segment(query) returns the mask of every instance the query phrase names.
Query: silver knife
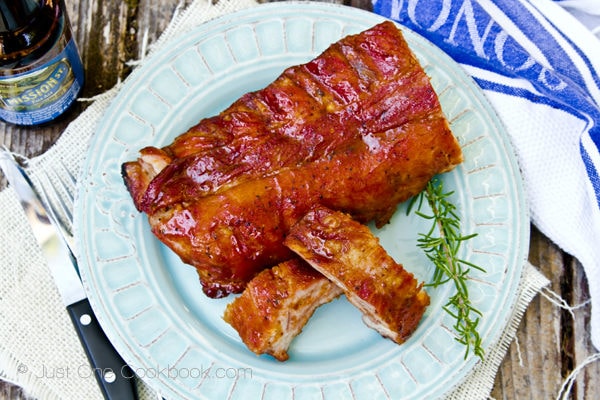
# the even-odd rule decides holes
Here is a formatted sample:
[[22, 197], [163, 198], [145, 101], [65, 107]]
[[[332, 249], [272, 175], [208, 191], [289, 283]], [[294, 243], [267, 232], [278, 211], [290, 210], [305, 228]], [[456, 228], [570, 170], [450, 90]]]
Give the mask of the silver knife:
[[48, 263], [49, 269], [86, 353], [105, 399], [115, 399], [122, 400], [137, 399], [137, 392], [134, 384], [133, 373], [109, 341], [95, 317], [77, 271], [76, 259], [62, 238], [56, 225], [55, 217], [51, 210], [45, 206], [26, 173], [8, 151], [0, 151], [0, 168], [17, 194], [36, 238]]

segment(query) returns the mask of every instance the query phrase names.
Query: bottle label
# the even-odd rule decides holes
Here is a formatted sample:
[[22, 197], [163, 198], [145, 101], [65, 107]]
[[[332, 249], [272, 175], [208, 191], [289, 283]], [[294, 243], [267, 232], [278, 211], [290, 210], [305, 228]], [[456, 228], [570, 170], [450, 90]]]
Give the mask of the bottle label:
[[84, 73], [74, 40], [70, 40], [64, 50], [48, 62], [24, 73], [16, 75], [0, 77], [0, 118], [8, 122], [20, 125], [36, 125], [52, 120], [64, 112], [75, 100], [83, 84]]

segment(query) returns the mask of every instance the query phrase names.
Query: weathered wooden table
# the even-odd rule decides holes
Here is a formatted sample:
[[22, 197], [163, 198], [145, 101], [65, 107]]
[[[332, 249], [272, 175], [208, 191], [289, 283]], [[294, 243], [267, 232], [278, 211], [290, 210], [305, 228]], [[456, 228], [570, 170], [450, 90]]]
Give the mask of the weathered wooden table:
[[[590, 308], [589, 304], [577, 309], [574, 318], [569, 312], [554, 305], [543, 296], [537, 296], [530, 305], [519, 327], [517, 341], [512, 344], [500, 368], [491, 397], [498, 399], [554, 399], [564, 380], [574, 368], [595, 352], [588, 335]], [[168, 25], [177, 7], [188, 5], [192, 0], [65, 0], [75, 37], [81, 52], [86, 72], [86, 82], [82, 97], [88, 98], [104, 92], [126, 77], [131, 70], [126, 61], [139, 59], [142, 52], [144, 35], [151, 44]], [[552, 281], [550, 289], [572, 305], [584, 304], [589, 296], [584, 272], [578, 261], [563, 252], [536, 229], [532, 228], [529, 259]], [[26, 128], [8, 125], [0, 122], [0, 141], [12, 151], [31, 157], [42, 153], [55, 142], [69, 122], [85, 109], [86, 103], [82, 101], [60, 120], [44, 127]], [[600, 362], [589, 365], [581, 371], [571, 393], [573, 399], [600, 399]], [[0, 382], [0, 399], [18, 399], [26, 397], [19, 388], [5, 382]], [[348, 5], [365, 9], [371, 9], [371, 0], [342, 1]], [[1, 177], [0, 187], [7, 185]]]

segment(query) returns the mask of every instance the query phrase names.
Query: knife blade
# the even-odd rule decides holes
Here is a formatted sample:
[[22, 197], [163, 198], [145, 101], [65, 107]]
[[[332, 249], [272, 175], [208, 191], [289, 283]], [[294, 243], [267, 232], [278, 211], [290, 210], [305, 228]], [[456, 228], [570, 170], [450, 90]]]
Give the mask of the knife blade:
[[89, 361], [104, 398], [110, 400], [117, 399], [121, 400], [137, 399], [137, 392], [135, 388], [132, 372], [106, 336], [94, 314], [77, 271], [76, 259], [59, 232], [54, 215], [46, 206], [37, 192], [26, 172], [8, 151], [4, 150], [0, 152], [0, 166], [9, 184], [16, 192], [35, 237], [47, 261], [49, 269]]

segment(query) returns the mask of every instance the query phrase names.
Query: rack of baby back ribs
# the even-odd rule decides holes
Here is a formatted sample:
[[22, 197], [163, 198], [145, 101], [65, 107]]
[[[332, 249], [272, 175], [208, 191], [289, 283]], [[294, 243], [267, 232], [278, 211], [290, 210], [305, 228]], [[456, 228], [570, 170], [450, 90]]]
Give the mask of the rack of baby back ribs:
[[122, 164], [124, 181], [138, 210], [146, 213], [153, 233], [185, 262], [196, 267], [205, 295], [215, 298], [242, 292], [225, 310], [224, 319], [235, 328], [248, 348], [257, 354], [268, 353], [280, 360], [288, 359], [287, 348], [317, 307], [342, 294], [363, 313], [365, 323], [396, 343], [402, 343], [414, 332], [430, 300], [414, 276], [391, 258], [365, 224], [373, 220], [378, 228], [387, 223], [400, 203], [421, 192], [433, 176], [450, 170], [463, 161], [461, 149], [450, 129], [431, 82], [395, 24], [383, 22], [363, 32], [342, 38], [310, 62], [286, 69], [273, 83], [258, 91], [245, 94], [218, 115], [206, 118], [162, 148], [148, 147], [141, 149], [139, 159]]

